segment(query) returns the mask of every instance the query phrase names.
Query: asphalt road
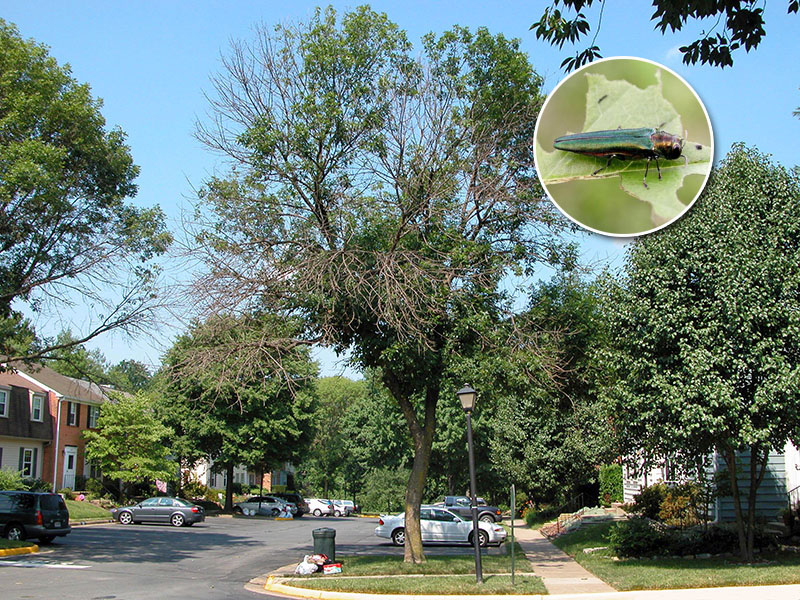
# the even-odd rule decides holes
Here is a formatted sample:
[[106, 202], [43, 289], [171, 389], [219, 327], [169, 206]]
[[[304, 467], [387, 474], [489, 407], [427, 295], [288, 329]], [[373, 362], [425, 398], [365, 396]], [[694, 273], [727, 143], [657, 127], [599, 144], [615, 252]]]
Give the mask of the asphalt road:
[[109, 524], [75, 527], [71, 534], [41, 548], [38, 554], [0, 558], [0, 597], [4, 600], [28, 599], [133, 600], [246, 598], [253, 600], [265, 596], [244, 590], [244, 585], [251, 579], [285, 565], [300, 562], [304, 555], [313, 552], [312, 530], [319, 527], [336, 528], [337, 554], [403, 552], [373, 535], [377, 519], [314, 517], [305, 516], [292, 521], [213, 517], [191, 527], [176, 528], [166, 525], [129, 525]]
[[[38, 554], [0, 558], [0, 600], [40, 599], [79, 600], [246, 599], [253, 600], [266, 597], [243, 588], [252, 579], [286, 565], [299, 563], [305, 555], [313, 552], [312, 529], [329, 526], [336, 530], [336, 556], [359, 554], [403, 554], [403, 547], [393, 547], [390, 541], [373, 535], [378, 519], [318, 517], [308, 516], [290, 521], [265, 519], [210, 517], [204, 522], [190, 527], [177, 528], [167, 525], [132, 525], [106, 524], [75, 527], [69, 535], [42, 547]], [[469, 545], [425, 545], [426, 554], [471, 554], [473, 550]]]

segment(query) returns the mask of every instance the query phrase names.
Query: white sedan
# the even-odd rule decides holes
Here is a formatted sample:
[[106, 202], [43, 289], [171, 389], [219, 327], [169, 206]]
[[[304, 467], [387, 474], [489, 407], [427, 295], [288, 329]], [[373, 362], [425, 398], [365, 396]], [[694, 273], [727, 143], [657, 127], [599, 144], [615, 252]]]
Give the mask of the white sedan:
[[[447, 509], [431, 506], [422, 506], [420, 512], [420, 524], [423, 543], [434, 542], [467, 543], [473, 544], [473, 524], [471, 520], [465, 520]], [[380, 516], [379, 525], [375, 530], [375, 536], [391, 539], [394, 544], [398, 546], [405, 545], [404, 513], [392, 516]], [[507, 533], [503, 527], [494, 523], [479, 522], [478, 538], [480, 546], [486, 546], [490, 544], [500, 545], [506, 539]]]

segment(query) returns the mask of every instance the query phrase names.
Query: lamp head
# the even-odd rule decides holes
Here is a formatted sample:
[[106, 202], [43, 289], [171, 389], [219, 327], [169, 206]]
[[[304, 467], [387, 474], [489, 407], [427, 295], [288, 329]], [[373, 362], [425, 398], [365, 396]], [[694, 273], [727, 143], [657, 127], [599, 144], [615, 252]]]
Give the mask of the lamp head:
[[466, 385], [456, 393], [459, 400], [465, 413], [471, 413], [474, 409], [475, 404], [477, 397], [477, 392], [468, 385]]

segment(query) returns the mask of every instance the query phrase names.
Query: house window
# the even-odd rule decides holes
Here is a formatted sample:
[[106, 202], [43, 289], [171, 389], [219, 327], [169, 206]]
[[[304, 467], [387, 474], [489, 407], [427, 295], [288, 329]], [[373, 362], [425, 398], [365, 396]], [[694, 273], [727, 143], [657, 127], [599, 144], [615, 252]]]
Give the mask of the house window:
[[34, 394], [31, 399], [31, 420], [41, 422], [43, 421], [43, 414], [44, 398], [40, 395]]
[[23, 477], [36, 477], [36, 467], [37, 449], [33, 448], [20, 448], [20, 460], [19, 469], [21, 472]]
[[96, 428], [100, 413], [100, 407], [96, 406], [88, 406], [88, 415], [87, 424], [89, 428]]
[[79, 411], [78, 407], [78, 403], [72, 402], [67, 402], [67, 425], [72, 426], [77, 426], [78, 422], [78, 415]]
[[8, 417], [9, 389], [0, 389], [0, 417]]

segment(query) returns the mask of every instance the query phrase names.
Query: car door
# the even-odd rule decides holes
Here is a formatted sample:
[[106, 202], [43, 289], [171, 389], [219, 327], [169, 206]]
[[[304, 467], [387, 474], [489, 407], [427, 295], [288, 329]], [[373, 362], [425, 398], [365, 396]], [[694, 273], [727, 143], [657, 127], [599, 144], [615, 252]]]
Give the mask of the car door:
[[174, 501], [172, 498], [162, 497], [158, 499], [158, 502], [155, 513], [157, 520], [160, 522], [167, 522], [174, 511]]
[[437, 541], [446, 542], [466, 542], [471, 528], [471, 523], [467, 523], [451, 512], [447, 510], [439, 509], [432, 509], [433, 518], [436, 523], [437, 535]]
[[143, 501], [137, 505], [131, 508], [133, 515], [133, 520], [136, 521], [150, 521], [148, 522], [158, 521], [157, 512], [159, 498], [150, 498]]
[[423, 508], [420, 511], [420, 521], [421, 537], [423, 542], [437, 541], [440, 534], [437, 528], [437, 524], [433, 517], [431, 509]]

